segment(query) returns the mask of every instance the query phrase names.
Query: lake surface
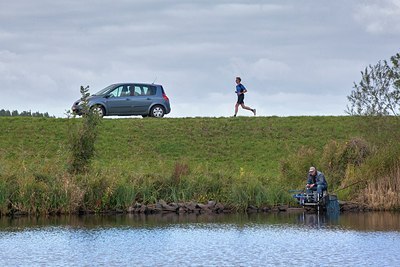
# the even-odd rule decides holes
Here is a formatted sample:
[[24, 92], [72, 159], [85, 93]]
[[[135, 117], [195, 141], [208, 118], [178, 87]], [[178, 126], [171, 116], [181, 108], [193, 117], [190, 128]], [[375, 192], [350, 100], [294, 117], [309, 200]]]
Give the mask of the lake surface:
[[292, 213], [209, 215], [177, 215], [173, 214], [144, 216], [135, 215], [42, 217], [36, 218], [23, 217], [14, 219], [0, 217], [0, 266], [367, 266], [400, 266], [400, 213], [374, 213], [343, 214], [334, 218], [314, 214]]

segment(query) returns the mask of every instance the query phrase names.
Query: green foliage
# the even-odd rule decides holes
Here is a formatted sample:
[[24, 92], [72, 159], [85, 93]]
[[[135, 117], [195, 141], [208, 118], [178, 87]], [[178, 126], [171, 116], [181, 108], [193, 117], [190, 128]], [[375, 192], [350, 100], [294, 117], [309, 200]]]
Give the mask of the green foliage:
[[[0, 112], [0, 117], [20, 116], [23, 117], [43, 117], [48, 118], [51, 116], [46, 112], [44, 113], [27, 111], [23, 111], [20, 113], [16, 110], [12, 111], [1, 109]], [[55, 117], [53, 116], [52, 116], [53, 118]]]
[[[80, 127], [84, 118], [62, 119], [7, 117], [0, 118], [0, 213], [16, 212], [39, 213], [67, 213], [82, 210], [99, 212], [110, 210], [124, 210], [136, 203], [154, 203], [162, 199], [168, 202], [192, 201], [204, 203], [211, 199], [242, 210], [249, 205], [261, 206], [288, 203], [291, 197], [287, 189], [303, 189], [309, 165], [314, 165], [325, 173], [332, 190], [340, 189], [362, 179], [376, 179], [399, 160], [400, 121], [393, 117], [350, 117], [285, 117], [187, 118], [154, 120], [150, 119], [105, 119], [98, 125], [94, 153], [86, 172], [71, 174], [67, 171], [70, 167], [69, 132]], [[339, 191], [341, 199], [351, 199], [357, 196], [366, 184], [358, 184]]]
[[[351, 199], [358, 200], [363, 199], [362, 202], [373, 207], [379, 204], [379, 205], [384, 206], [383, 200], [390, 201], [385, 197], [389, 191], [399, 192], [395, 189], [399, 187], [398, 181], [400, 181], [399, 177], [395, 178], [396, 173], [398, 174], [400, 159], [400, 144], [396, 141], [389, 141], [385, 146], [377, 148], [359, 167], [355, 168], [354, 166], [346, 172], [342, 187], [346, 189], [344, 192], [341, 192], [342, 199]], [[377, 185], [375, 191], [371, 192], [368, 189], [370, 185]], [[379, 198], [372, 198], [365, 195], [365, 194], [372, 195], [379, 195]], [[387, 185], [384, 190], [378, 185], [387, 183]], [[381, 199], [379, 203], [373, 203], [373, 201], [377, 201], [377, 199]], [[390, 180], [397, 180], [394, 182], [390, 182]], [[398, 195], [395, 199], [399, 199]]]
[[371, 153], [372, 149], [368, 143], [364, 139], [360, 138], [353, 138], [345, 142], [338, 142], [334, 140], [328, 143], [324, 148], [323, 156], [322, 156], [320, 164], [322, 169], [324, 169], [327, 174], [329, 174], [330, 189], [334, 191], [340, 187], [345, 187], [347, 182], [347, 184], [355, 181], [346, 180], [347, 173], [356, 168], [360, 167], [365, 161]]
[[5, 214], [8, 212], [10, 203], [9, 204], [9, 200], [12, 194], [15, 187], [12, 181], [14, 177], [5, 176], [0, 174], [0, 214]]
[[350, 104], [347, 108], [346, 112], [351, 115], [363, 115], [372, 116], [393, 115], [397, 116], [399, 114], [400, 100], [400, 71], [399, 64], [400, 54], [397, 54], [391, 58], [392, 65], [389, 65], [385, 59], [383, 62], [380, 61], [374, 66], [369, 65], [361, 74], [362, 78], [359, 84], [354, 83], [354, 89], [348, 97]]
[[79, 188], [74, 185], [71, 181], [71, 177], [56, 177], [39, 174], [30, 175], [24, 174], [26, 175], [14, 176], [0, 176], [0, 210], [1, 214], [20, 212], [30, 214], [66, 213], [77, 211], [78, 204], [82, 203], [81, 199], [82, 195]]
[[306, 182], [307, 171], [310, 166], [316, 166], [318, 170], [322, 171], [325, 175], [327, 179], [329, 187], [329, 191], [333, 192], [354, 182], [354, 178], [350, 179], [351, 175], [348, 174], [356, 168], [360, 167], [364, 163], [371, 153], [371, 149], [368, 143], [361, 138], [353, 138], [347, 141], [340, 141], [333, 140], [327, 143], [321, 152], [319, 152], [314, 149], [305, 147], [301, 147], [297, 153], [293, 154], [281, 161], [280, 167], [281, 169], [281, 178], [287, 189], [303, 189]]
[[89, 86], [85, 87], [81, 86], [80, 90], [82, 97], [81, 96], [82, 110], [83, 113], [81, 123], [73, 125], [74, 127], [71, 132], [70, 137], [70, 141], [71, 160], [70, 165], [69, 172], [73, 174], [85, 172], [87, 171], [91, 160], [94, 155], [95, 149], [95, 143], [97, 138], [98, 132], [97, 127], [100, 121], [100, 116], [93, 110], [89, 109], [88, 101], [89, 93]]
[[225, 192], [227, 199], [227, 203], [234, 205], [238, 208], [244, 210], [250, 205], [260, 206], [268, 204], [273, 201], [271, 197], [269, 200], [268, 191], [264, 179], [255, 177], [250, 174], [241, 173], [240, 175], [235, 177], [229, 187], [225, 188]]
[[380, 177], [383, 177], [392, 171], [398, 166], [400, 159], [400, 144], [397, 142], [389, 142], [388, 145], [383, 148], [379, 148], [369, 157], [367, 159], [364, 164], [360, 165], [360, 167], [353, 173], [354, 177], [348, 177], [348, 178], [356, 181], [361, 180], [366, 182], [380, 179]]
[[392, 72], [394, 81], [394, 86], [397, 90], [397, 94], [395, 95], [396, 99], [399, 99], [400, 97], [399, 93], [400, 91], [400, 53], [397, 53], [397, 54], [391, 57], [392, 68]]
[[283, 180], [283, 183], [287, 189], [296, 189], [303, 188], [306, 182], [307, 172], [310, 166], [318, 166], [318, 154], [315, 149], [302, 146], [296, 153], [289, 155], [280, 161], [280, 174]]

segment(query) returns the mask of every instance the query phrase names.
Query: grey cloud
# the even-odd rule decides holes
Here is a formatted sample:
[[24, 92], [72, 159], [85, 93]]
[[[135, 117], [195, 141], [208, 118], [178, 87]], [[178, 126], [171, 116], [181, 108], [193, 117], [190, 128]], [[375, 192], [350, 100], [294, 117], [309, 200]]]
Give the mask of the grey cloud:
[[[0, 13], [0, 82], [10, 98], [0, 98], [0, 108], [24, 110], [28, 109], [46, 111], [61, 117], [79, 95], [79, 85], [90, 85], [92, 93], [111, 83], [123, 81], [160, 82], [164, 85], [172, 103], [172, 116], [225, 116], [232, 115], [234, 101], [234, 77], [240, 75], [249, 91], [246, 101], [258, 108], [261, 115], [342, 114], [345, 108], [346, 96], [359, 76], [359, 72], [367, 65], [389, 57], [397, 52], [400, 39], [397, 33], [386, 31], [383, 37], [368, 28], [368, 21], [381, 22], [380, 27], [397, 21], [396, 12], [397, 0], [386, 1], [381, 5], [374, 1], [267, 1], [241, 1], [237, 0], [205, 1], [54, 1], [47, 0], [32, 1], [4, 1]], [[304, 102], [311, 98], [324, 103], [325, 109], [316, 109], [310, 111]], [[378, 9], [377, 15], [370, 12], [371, 8]]]
[[379, 2], [373, 1], [369, 1], [363, 4], [360, 4], [354, 15], [355, 20], [360, 23], [360, 25], [364, 27], [366, 31], [375, 34], [387, 34], [400, 33], [400, 0], [384, 0]]

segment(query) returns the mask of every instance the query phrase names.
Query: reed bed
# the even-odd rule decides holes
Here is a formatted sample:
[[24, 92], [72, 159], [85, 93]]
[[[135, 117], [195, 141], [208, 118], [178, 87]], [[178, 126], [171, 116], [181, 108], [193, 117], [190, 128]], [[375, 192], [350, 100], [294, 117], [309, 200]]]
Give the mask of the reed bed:
[[400, 166], [398, 165], [391, 170], [388, 170], [388, 172], [375, 180], [370, 181], [362, 191], [360, 195], [359, 200], [375, 210], [400, 210]]

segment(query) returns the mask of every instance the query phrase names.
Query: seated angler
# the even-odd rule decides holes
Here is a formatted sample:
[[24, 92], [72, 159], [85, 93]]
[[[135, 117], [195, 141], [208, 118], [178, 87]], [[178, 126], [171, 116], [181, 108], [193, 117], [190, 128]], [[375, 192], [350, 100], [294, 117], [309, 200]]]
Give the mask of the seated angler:
[[307, 182], [306, 189], [307, 187], [307, 192], [316, 191], [320, 195], [318, 196], [322, 196], [323, 191], [327, 190], [328, 186], [327, 182], [323, 173], [319, 171], [314, 167], [310, 167]]

